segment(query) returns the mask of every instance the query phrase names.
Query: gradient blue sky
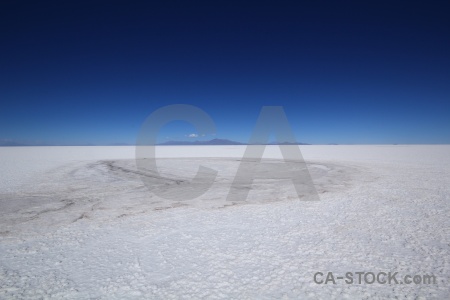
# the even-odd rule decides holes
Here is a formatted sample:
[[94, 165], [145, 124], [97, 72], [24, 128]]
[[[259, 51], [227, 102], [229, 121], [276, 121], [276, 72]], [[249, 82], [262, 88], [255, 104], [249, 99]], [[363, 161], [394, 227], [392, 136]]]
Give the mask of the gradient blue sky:
[[[443, 1], [430, 2], [398, 1], [312, 1], [304, 2], [262, 1], [254, 2], [236, 1], [152, 1], [148, 4], [110, 1], [82, 1], [34, 2], [2, 1], [0, 5], [1, 44], [0, 49], [0, 141], [11, 141], [68, 145], [134, 143], [141, 124], [152, 111], [166, 105], [179, 103], [196, 105], [211, 115], [217, 126], [216, 137], [245, 142], [249, 137], [262, 105], [283, 105], [298, 141], [315, 144], [450, 143], [450, 3]], [[188, 140], [185, 136], [193, 132], [192, 126], [180, 122], [167, 126], [161, 134], [161, 139]]]

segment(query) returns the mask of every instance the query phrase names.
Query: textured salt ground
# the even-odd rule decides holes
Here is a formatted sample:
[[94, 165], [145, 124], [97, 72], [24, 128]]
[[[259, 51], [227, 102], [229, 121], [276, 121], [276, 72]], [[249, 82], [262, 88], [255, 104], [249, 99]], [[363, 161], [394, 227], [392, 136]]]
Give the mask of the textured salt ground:
[[[75, 203], [51, 207], [32, 220], [19, 220], [0, 238], [0, 294], [2, 298], [150, 298], [164, 299], [177, 298], [323, 298], [426, 298], [445, 299], [449, 297], [450, 253], [449, 159], [445, 160], [447, 148], [404, 148], [382, 149], [382, 155], [377, 157], [375, 147], [365, 154], [357, 147], [349, 147], [334, 156], [321, 154], [311, 155], [317, 166], [332, 166], [350, 174], [345, 180], [321, 183], [328, 191], [320, 194], [321, 202], [305, 202], [286, 198], [278, 192], [267, 196], [271, 189], [252, 191], [255, 199], [275, 196], [278, 201], [236, 205], [224, 208], [204, 207], [198, 203], [161, 210], [135, 211], [140, 183], [105, 170], [103, 177], [94, 169], [92, 176], [87, 175], [86, 164], [101, 165], [110, 160], [74, 162], [45, 174], [50, 178], [56, 174], [67, 174], [67, 170], [82, 171], [78, 182], [72, 177], [61, 177], [52, 184], [45, 181], [28, 189], [36, 191], [48, 190], [45, 205], [53, 205], [55, 196], [69, 188], [80, 195], [72, 199]], [[435, 274], [438, 280], [437, 285], [345, 285], [315, 285], [312, 276], [317, 271], [343, 273], [350, 271], [396, 271], [400, 274]], [[106, 206], [95, 214], [74, 220], [89, 204], [93, 194]], [[9, 204], [0, 217], [6, 223], [29, 208]], [[104, 196], [85, 182], [97, 178], [92, 184], [104, 190]], [[3, 193], [2, 207], [8, 203], [6, 195], [17, 197], [17, 193]], [[41, 200], [37, 200], [34, 207], [31, 211], [39, 211]], [[128, 161], [112, 160], [126, 167]], [[64, 215], [70, 221], [60, 221]]]
[[[269, 202], [298, 200], [298, 196], [290, 180], [255, 180], [246, 201], [228, 201], [227, 196], [241, 160], [232, 158], [205, 158], [201, 159], [191, 158], [167, 158], [158, 160], [160, 174], [146, 173], [136, 169], [135, 160], [107, 160], [71, 163], [54, 169], [36, 178], [32, 185], [25, 184], [15, 193], [0, 194], [2, 209], [0, 216], [1, 234], [8, 236], [18, 233], [33, 234], [37, 231], [45, 232], [59, 228], [55, 225], [66, 225], [84, 219], [109, 222], [113, 218], [120, 218], [154, 211], [179, 207], [210, 208], [222, 208], [235, 205], [260, 204]], [[334, 164], [309, 163], [307, 169], [313, 180], [318, 194], [348, 189], [352, 178], [361, 177], [363, 172], [355, 167], [346, 167]], [[170, 191], [175, 187], [189, 188], [189, 180], [194, 177], [200, 164], [220, 171], [212, 187], [204, 195], [192, 200], [167, 200], [159, 197], [150, 192], [141, 179], [152, 179], [151, 190]], [[272, 172], [276, 163], [284, 163], [279, 160], [269, 159], [264, 162], [272, 162], [260, 171]], [[364, 174], [367, 180], [374, 180], [369, 174]]]

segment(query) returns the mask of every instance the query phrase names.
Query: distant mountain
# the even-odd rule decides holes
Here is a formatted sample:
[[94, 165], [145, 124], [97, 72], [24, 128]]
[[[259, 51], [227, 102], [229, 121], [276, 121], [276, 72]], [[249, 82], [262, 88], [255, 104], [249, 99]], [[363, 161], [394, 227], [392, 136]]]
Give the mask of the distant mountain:
[[[204, 141], [168, 141], [163, 143], [157, 144], [160, 145], [248, 145], [243, 143], [242, 143], [225, 139], [212, 139], [214, 140]], [[308, 145], [310, 144], [302, 143], [294, 143], [284, 142], [282, 143], [273, 142], [266, 144], [269, 145]]]
[[160, 145], [243, 145], [245, 144], [241, 143], [225, 139], [211, 139], [213, 140], [205, 141], [168, 141], [163, 143], [157, 144]]
[[[234, 141], [226, 139], [213, 139], [206, 141], [169, 141], [157, 144], [162, 146], [191, 145], [249, 145], [247, 144]], [[102, 146], [101, 144], [97, 145], [90, 143], [70, 144], [60, 145], [62, 144], [39, 143], [28, 143], [4, 139], [0, 139], [0, 147], [5, 147], [9, 146], [13, 147], [22, 146]], [[270, 142], [265, 145], [310, 145], [305, 143], [292, 143], [286, 142], [280, 143], [274, 142]], [[103, 144], [103, 145], [108, 146], [131, 146], [135, 144], [119, 143], [112, 143], [110, 144]]]

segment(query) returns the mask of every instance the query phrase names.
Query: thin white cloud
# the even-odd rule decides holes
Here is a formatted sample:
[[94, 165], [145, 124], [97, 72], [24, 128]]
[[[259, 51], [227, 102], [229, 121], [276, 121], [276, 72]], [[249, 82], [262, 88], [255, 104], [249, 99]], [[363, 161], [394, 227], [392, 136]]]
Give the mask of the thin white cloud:
[[189, 134], [188, 137], [190, 138], [194, 138], [198, 137], [198, 134], [192, 133], [193, 134]]

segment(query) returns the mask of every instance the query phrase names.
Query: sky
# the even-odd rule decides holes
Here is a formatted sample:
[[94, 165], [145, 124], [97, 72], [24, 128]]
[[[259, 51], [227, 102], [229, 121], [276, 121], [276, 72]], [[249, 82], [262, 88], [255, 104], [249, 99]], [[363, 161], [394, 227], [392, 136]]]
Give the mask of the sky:
[[317, 144], [450, 144], [450, 3], [443, 1], [208, 1], [170, 1], [163, 1], [42, 1], [0, 1], [0, 144], [14, 143], [64, 145], [89, 145], [134, 144], [141, 126], [147, 117], [158, 108], [173, 104], [187, 104], [197, 106], [210, 115], [216, 126], [216, 135], [200, 137], [192, 125], [182, 121], [175, 121], [162, 128], [159, 141], [222, 138], [242, 142], [248, 142], [262, 106], [283, 106], [292, 129], [299, 142]]

